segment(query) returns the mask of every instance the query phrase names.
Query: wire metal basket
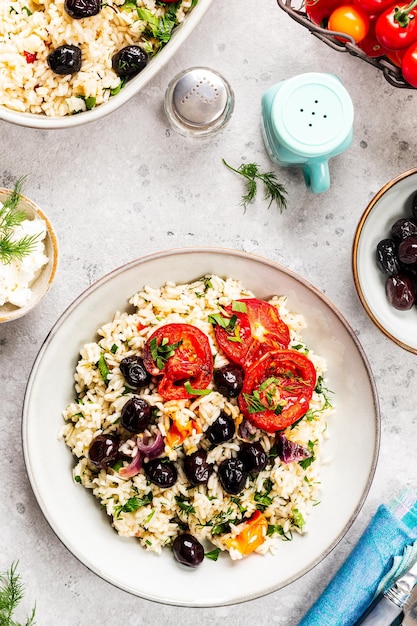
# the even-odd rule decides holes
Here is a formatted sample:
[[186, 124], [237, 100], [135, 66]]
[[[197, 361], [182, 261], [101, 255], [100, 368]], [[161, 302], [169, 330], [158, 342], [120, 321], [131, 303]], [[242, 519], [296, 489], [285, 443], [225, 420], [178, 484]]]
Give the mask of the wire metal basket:
[[[393, 63], [385, 56], [375, 58], [369, 56], [361, 49], [356, 44], [353, 38], [343, 33], [329, 30], [321, 27], [313, 23], [308, 17], [305, 11], [304, 0], [299, 0], [298, 6], [295, 0], [277, 0], [278, 6], [283, 10], [294, 20], [306, 28], [316, 37], [335, 50], [342, 52], [347, 52], [353, 56], [357, 57], [381, 70], [386, 80], [394, 87], [413, 89], [411, 85], [405, 81], [400, 68]], [[342, 37], [344, 41], [341, 41], [339, 37]]]

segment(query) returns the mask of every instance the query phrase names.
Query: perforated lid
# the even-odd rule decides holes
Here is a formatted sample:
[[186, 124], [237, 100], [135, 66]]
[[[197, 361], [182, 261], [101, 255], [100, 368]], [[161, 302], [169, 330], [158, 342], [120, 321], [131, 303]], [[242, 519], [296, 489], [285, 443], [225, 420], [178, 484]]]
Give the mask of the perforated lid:
[[224, 79], [216, 72], [207, 68], [192, 68], [182, 73], [177, 79], [172, 90], [172, 109], [182, 122], [191, 127], [206, 127], [215, 124], [224, 117], [228, 110], [229, 94], [228, 86]]
[[289, 149], [305, 157], [313, 157], [328, 154], [335, 150], [345, 141], [352, 129], [354, 113], [352, 101], [347, 91], [335, 75], [320, 73], [306, 73], [287, 80], [283, 82], [275, 97], [272, 107], [271, 116], [272, 125], [280, 141]]

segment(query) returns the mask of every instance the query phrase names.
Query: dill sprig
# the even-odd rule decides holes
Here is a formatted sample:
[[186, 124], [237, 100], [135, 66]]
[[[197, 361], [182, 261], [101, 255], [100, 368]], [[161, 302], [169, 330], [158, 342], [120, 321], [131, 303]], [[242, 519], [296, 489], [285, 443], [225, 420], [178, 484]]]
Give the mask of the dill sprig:
[[[18, 562], [14, 562], [6, 573], [0, 574], [0, 622], [1, 626], [22, 626], [13, 620], [13, 613], [23, 598], [24, 592], [24, 588], [20, 580], [20, 576], [17, 572], [17, 568]], [[24, 625], [25, 626], [35, 626], [35, 620], [34, 622], [36, 607], [33, 608]]]
[[27, 217], [24, 211], [17, 208], [19, 204], [24, 181], [26, 177], [21, 177], [16, 183], [12, 192], [0, 208], [0, 263], [8, 264], [14, 260], [21, 260], [33, 251], [40, 234], [27, 235], [17, 240], [13, 240], [13, 235], [14, 229], [22, 223]]
[[269, 202], [268, 209], [274, 201], [281, 212], [286, 208], [286, 200], [285, 195], [287, 192], [284, 186], [277, 181], [276, 176], [274, 172], [269, 172], [263, 173], [259, 171], [259, 167], [256, 163], [242, 164], [237, 169], [228, 164], [223, 158], [223, 162], [229, 169], [242, 176], [246, 179], [247, 190], [240, 203], [246, 212], [247, 206], [253, 201], [256, 195], [258, 186], [258, 181], [262, 182], [264, 186], [264, 199]]

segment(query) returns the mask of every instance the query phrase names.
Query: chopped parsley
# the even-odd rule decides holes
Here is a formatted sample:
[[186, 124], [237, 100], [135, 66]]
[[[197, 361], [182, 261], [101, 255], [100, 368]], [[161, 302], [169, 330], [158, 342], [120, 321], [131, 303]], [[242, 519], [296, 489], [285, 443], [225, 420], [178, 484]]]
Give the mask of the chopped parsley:
[[309, 440], [307, 445], [309, 450], [311, 451], [311, 456], [301, 460], [298, 462], [300, 466], [304, 469], [307, 469], [316, 459], [314, 452], [316, 442], [313, 442]]
[[205, 557], [214, 561], [217, 561], [221, 550], [219, 549], [221, 548], [216, 548], [211, 551], [204, 554]]
[[267, 536], [271, 536], [275, 534], [279, 534], [285, 541], [291, 541], [293, 537], [292, 538], [292, 533], [291, 531], [285, 532], [282, 525], [274, 524], [269, 524], [267, 530]]
[[135, 496], [131, 498], [123, 505], [115, 506], [113, 510], [113, 514], [118, 517], [122, 511], [128, 513], [136, 511], [137, 509], [148, 505], [152, 503], [153, 497], [152, 491], [140, 498]]
[[195, 514], [196, 512], [192, 504], [187, 499], [180, 496], [175, 496], [175, 501], [177, 502], [178, 506], [181, 510], [183, 512], [187, 514], [191, 514], [189, 513]]

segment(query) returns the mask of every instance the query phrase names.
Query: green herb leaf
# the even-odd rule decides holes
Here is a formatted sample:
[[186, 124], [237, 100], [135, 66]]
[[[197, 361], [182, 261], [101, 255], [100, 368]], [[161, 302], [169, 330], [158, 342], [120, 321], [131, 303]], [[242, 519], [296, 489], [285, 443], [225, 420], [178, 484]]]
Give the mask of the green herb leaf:
[[[0, 574], [0, 622], [1, 626], [22, 626], [13, 620], [13, 614], [23, 598], [24, 594], [24, 589], [20, 579], [20, 575], [17, 572], [18, 561], [11, 565], [10, 569], [6, 573]], [[34, 620], [36, 607], [33, 607], [31, 613], [23, 626], [35, 626]]]
[[242, 164], [237, 169], [228, 164], [223, 158], [223, 163], [231, 170], [245, 178], [247, 187], [247, 191], [242, 197], [241, 204], [246, 212], [247, 207], [255, 198], [257, 191], [257, 180], [263, 183], [265, 192], [264, 199], [269, 202], [268, 209], [274, 201], [281, 212], [286, 208], [286, 199], [284, 194], [287, 193], [283, 185], [277, 182], [276, 176], [273, 172], [261, 173], [256, 163]]
[[101, 353], [99, 359], [98, 364], [98, 368], [101, 376], [104, 382], [107, 383], [109, 373], [110, 373], [107, 363], [104, 356], [104, 353]]
[[292, 513], [293, 521], [294, 525], [297, 526], [301, 531], [304, 525], [305, 525], [305, 521], [302, 515], [298, 509], [293, 509]]
[[208, 321], [213, 325], [218, 325], [222, 328], [226, 329], [228, 325], [229, 321], [229, 319], [228, 318], [224, 318], [222, 315], [218, 314], [213, 314], [208, 316]]
[[216, 548], [211, 551], [204, 554], [205, 557], [214, 561], [218, 561], [218, 557], [221, 551], [220, 548]]
[[175, 343], [169, 344], [167, 337], [163, 338], [159, 345], [155, 336], [150, 342], [149, 347], [150, 347], [151, 355], [156, 365], [160, 370], [164, 369], [165, 364], [170, 357], [174, 355], [176, 350], [180, 347], [183, 342], [182, 340]]
[[247, 312], [247, 307], [246, 303], [238, 301], [232, 301], [232, 310], [236, 312], [248, 313]]
[[189, 381], [187, 381], [183, 384], [185, 389], [190, 395], [201, 396], [209, 395], [213, 391], [210, 389], [194, 389], [191, 385]]

